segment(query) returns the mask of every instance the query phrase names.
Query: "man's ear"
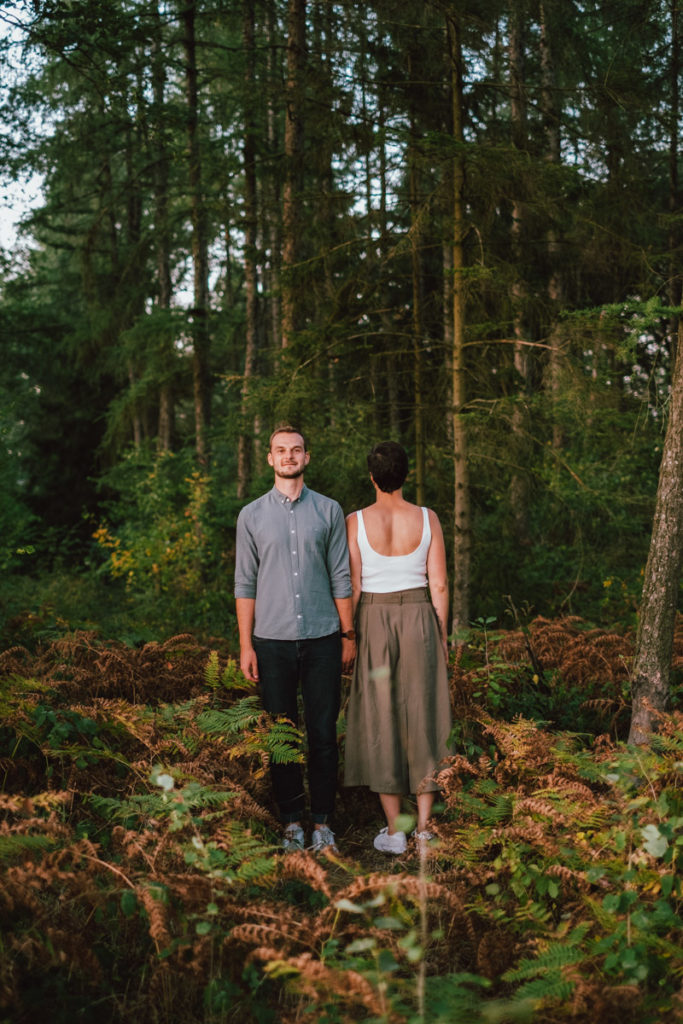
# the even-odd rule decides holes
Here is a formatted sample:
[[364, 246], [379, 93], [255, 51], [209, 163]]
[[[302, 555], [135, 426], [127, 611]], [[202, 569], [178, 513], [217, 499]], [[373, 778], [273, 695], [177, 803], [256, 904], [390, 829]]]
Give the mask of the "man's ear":
[[305, 454], [305, 460], [304, 465], [306, 466], [309, 464], [310, 460], [310, 452], [306, 451]]
[[273, 466], [273, 462], [272, 455], [271, 451], [269, 449], [267, 456], [267, 460], [268, 464], [272, 467]]

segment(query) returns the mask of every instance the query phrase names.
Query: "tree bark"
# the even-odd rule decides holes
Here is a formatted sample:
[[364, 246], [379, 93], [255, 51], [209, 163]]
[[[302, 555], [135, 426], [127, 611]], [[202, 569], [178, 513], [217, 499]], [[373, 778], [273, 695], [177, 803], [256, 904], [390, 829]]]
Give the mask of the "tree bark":
[[255, 31], [254, 9], [252, 0], [244, 0], [243, 11], [243, 33], [245, 52], [245, 99], [245, 129], [243, 149], [244, 177], [244, 227], [245, 321], [245, 351], [241, 403], [240, 431], [238, 439], [237, 496], [242, 501], [248, 493], [251, 473], [252, 432], [247, 430], [250, 392], [256, 365], [258, 301], [256, 253], [257, 237], [256, 154], [256, 135], [253, 113], [253, 98], [255, 87], [254, 49]]
[[[266, 273], [269, 299], [269, 313], [266, 324], [267, 346], [275, 350], [281, 347], [281, 276], [282, 220], [280, 182], [279, 174], [271, 172], [266, 183], [269, 206], [263, 212], [269, 255]], [[267, 96], [266, 125], [267, 147], [270, 167], [275, 164], [280, 145], [278, 127], [278, 106], [281, 94], [281, 73], [280, 48], [273, 0], [267, 0], [265, 17], [268, 45], [266, 54], [267, 70]]]
[[467, 429], [465, 416], [466, 394], [465, 361], [465, 275], [464, 240], [466, 231], [465, 218], [465, 184], [462, 67], [462, 52], [459, 23], [453, 15], [448, 21], [452, 95], [452, 128], [456, 149], [452, 165], [453, 187], [453, 232], [452, 236], [453, 264], [453, 315], [452, 319], [453, 341], [452, 357], [453, 447], [455, 477], [454, 488], [454, 563], [453, 596], [451, 605], [453, 633], [467, 629], [470, 621], [471, 523]]
[[[529, 334], [525, 320], [525, 302], [528, 289], [520, 271], [524, 263], [525, 204], [521, 195], [521, 175], [517, 173], [516, 197], [513, 201], [511, 225], [511, 247], [516, 276], [512, 284], [511, 291], [513, 309], [514, 361], [517, 394], [512, 413], [512, 429], [515, 465], [510, 482], [510, 500], [517, 540], [521, 543], [528, 543], [528, 519], [529, 479], [525, 467], [528, 461], [528, 435], [529, 431], [527, 405], [530, 371], [530, 359]], [[517, 153], [527, 149], [526, 108], [524, 88], [524, 41], [523, 8], [513, 1], [510, 5], [509, 54], [510, 105], [512, 144]]]
[[[154, 134], [153, 149], [155, 156], [153, 176], [155, 234], [158, 295], [158, 309], [169, 311], [171, 306], [172, 286], [170, 263], [170, 238], [168, 208], [168, 185], [169, 163], [163, 136], [163, 116], [165, 96], [165, 68], [162, 50], [162, 35], [161, 18], [156, 0], [152, 5], [152, 15], [154, 22], [154, 32], [152, 44], [152, 78], [154, 109], [152, 130]], [[157, 452], [171, 451], [175, 429], [175, 408], [173, 388], [173, 363], [176, 356], [171, 342], [164, 344], [164, 364], [160, 369], [162, 377], [159, 387], [159, 402], [157, 436]]]
[[304, 127], [304, 85], [306, 26], [306, 0], [288, 0], [287, 39], [287, 79], [285, 89], [285, 181], [283, 193], [282, 290], [282, 348], [288, 347], [300, 325], [299, 305], [294, 272], [299, 260]]
[[[683, 284], [680, 264], [679, 247], [681, 232], [678, 214], [680, 210], [679, 163], [679, 127], [680, 93], [679, 81], [680, 69], [680, 59], [679, 0], [670, 0], [671, 28], [671, 44], [670, 77], [671, 86], [670, 109], [669, 174], [669, 210], [671, 217], [671, 226], [668, 243], [671, 255], [669, 295], [670, 306], [679, 307], [681, 303]], [[672, 317], [669, 327], [671, 339], [672, 359], [676, 358], [678, 347], [676, 343], [679, 317]]]
[[680, 354], [683, 329], [683, 321], [679, 320], [678, 351], [672, 382], [669, 416], [663, 450], [650, 546], [645, 572], [636, 647], [631, 677], [632, 713], [629, 736], [630, 744], [646, 744], [657, 725], [657, 714], [668, 707], [671, 663], [674, 631], [683, 557], [683, 358]]
[[192, 325], [193, 347], [193, 387], [195, 422], [195, 447], [199, 464], [207, 467], [209, 458], [207, 431], [210, 423], [210, 411], [211, 391], [209, 365], [209, 330], [208, 247], [206, 221], [202, 183], [202, 165], [199, 139], [198, 82], [195, 27], [196, 3], [189, 3], [182, 13], [185, 60], [185, 82], [187, 109], [188, 171], [190, 194], [192, 233], [191, 247], [193, 263], [193, 296]]
[[[562, 331], [557, 320], [557, 312], [561, 306], [563, 295], [563, 284], [559, 265], [559, 245], [555, 229], [551, 225], [546, 234], [546, 241], [550, 273], [547, 289], [550, 311], [549, 341], [550, 345], [549, 371], [551, 398], [553, 412], [552, 445], [555, 451], [564, 445], [563, 432], [556, 411], [562, 389], [563, 341]], [[554, 35], [547, 2], [540, 2], [540, 49], [542, 84], [541, 103], [545, 140], [545, 157], [548, 163], [560, 165], [561, 160], [560, 118], [557, 99], [558, 95], [553, 44]]]
[[423, 354], [422, 280], [421, 253], [421, 215], [419, 199], [419, 176], [415, 138], [416, 126], [412, 122], [409, 146], [409, 179], [411, 222], [410, 230], [411, 250], [413, 367], [413, 395], [414, 415], [416, 503], [423, 506], [425, 499], [425, 452]]

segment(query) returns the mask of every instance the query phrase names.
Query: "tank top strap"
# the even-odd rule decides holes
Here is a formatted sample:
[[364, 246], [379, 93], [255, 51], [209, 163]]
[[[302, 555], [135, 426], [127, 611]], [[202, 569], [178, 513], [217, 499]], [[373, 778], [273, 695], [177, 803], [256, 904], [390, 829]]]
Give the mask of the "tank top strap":
[[422, 544], [428, 537], [431, 541], [431, 530], [429, 520], [429, 511], [427, 507], [422, 507], [423, 519], [423, 532], [420, 544]]

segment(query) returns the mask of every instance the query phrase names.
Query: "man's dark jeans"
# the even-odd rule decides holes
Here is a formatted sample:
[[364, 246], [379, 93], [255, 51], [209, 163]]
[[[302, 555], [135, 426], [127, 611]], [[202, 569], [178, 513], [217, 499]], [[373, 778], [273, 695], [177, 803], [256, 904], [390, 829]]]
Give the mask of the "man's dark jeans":
[[[340, 707], [341, 683], [341, 640], [339, 632], [326, 637], [296, 641], [273, 640], [254, 637], [253, 643], [258, 662], [261, 695], [264, 708], [271, 714], [285, 716], [298, 727], [297, 692], [301, 684], [308, 746], [308, 774], [312, 821], [317, 824], [327, 822], [333, 814], [337, 782], [338, 753], [336, 723]], [[271, 763], [271, 777], [274, 795], [283, 824], [301, 820], [305, 812], [305, 800], [301, 764], [276, 765]]]

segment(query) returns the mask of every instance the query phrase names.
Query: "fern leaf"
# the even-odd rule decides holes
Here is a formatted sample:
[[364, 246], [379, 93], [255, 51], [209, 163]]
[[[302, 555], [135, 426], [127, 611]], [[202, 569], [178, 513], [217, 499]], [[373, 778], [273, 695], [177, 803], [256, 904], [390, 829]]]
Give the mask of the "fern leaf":
[[251, 727], [262, 717], [263, 713], [258, 696], [249, 696], [243, 698], [227, 709], [215, 709], [207, 710], [198, 715], [196, 720], [199, 727], [208, 734], [222, 734], [229, 735], [242, 732]]
[[0, 836], [0, 862], [6, 863], [23, 858], [28, 854], [55, 849], [56, 841], [54, 837], [43, 835], [21, 834], [6, 834]]

